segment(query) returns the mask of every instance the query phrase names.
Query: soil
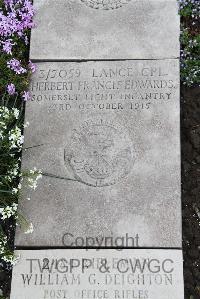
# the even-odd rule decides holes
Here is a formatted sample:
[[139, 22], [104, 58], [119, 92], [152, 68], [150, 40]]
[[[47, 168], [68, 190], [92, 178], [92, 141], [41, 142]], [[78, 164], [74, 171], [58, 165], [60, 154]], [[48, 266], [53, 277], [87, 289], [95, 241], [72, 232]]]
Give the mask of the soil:
[[182, 153], [182, 202], [183, 224], [183, 238], [184, 260], [185, 295], [185, 299], [200, 299], [200, 90], [198, 87], [190, 88], [181, 87], [181, 131]]
[[[8, 295], [9, 297], [10, 291], [11, 280], [12, 272], [12, 268], [6, 263], [1, 260], [0, 261], [0, 289], [3, 291], [3, 295], [7, 298]], [[14, 249], [14, 244], [15, 226], [15, 221], [11, 218], [7, 220], [9, 221], [3, 221], [1, 224], [4, 231], [5, 231], [8, 238], [8, 243], [10, 248]], [[0, 294], [0, 299], [1, 297], [1, 292]], [[1, 223], [1, 219], [0, 221]]]

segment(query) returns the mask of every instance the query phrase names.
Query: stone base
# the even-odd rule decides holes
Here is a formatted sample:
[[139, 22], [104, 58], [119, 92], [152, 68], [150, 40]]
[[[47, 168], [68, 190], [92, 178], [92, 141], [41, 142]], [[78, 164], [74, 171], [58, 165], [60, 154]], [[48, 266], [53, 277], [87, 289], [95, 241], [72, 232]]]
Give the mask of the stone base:
[[17, 251], [16, 254], [20, 256], [20, 260], [14, 268], [12, 284], [11, 299], [53, 299], [57, 298], [68, 299], [168, 299], [184, 299], [183, 283], [182, 250], [138, 249], [125, 249], [121, 250], [109, 249], [102, 249], [98, 250], [94, 249], [70, 249], [68, 250], [25, 250]]

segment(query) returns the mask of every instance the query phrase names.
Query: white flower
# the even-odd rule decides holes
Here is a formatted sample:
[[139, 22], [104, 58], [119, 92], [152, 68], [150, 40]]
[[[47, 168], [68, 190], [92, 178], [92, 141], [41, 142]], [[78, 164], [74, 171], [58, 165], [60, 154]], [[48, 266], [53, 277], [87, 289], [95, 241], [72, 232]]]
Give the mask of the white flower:
[[12, 191], [13, 194], [17, 194], [18, 193], [18, 189], [17, 188], [13, 188]]
[[3, 235], [5, 236], [1, 236], [0, 243], [0, 254], [4, 254], [6, 249], [7, 241], [7, 236]]
[[13, 113], [16, 119], [18, 119], [19, 115], [19, 110], [17, 108], [13, 108]]
[[25, 234], [29, 234], [33, 233], [34, 229], [33, 225], [31, 222], [30, 224], [26, 231], [25, 230]]
[[17, 211], [18, 207], [18, 204], [14, 203], [12, 205], [14, 211]]
[[8, 171], [8, 175], [12, 178], [14, 178], [19, 175], [19, 165], [20, 164], [16, 163], [11, 170]]
[[16, 265], [20, 257], [18, 256], [16, 256], [12, 254], [4, 256], [2, 258], [5, 262], [10, 263], [12, 264], [10, 265], [14, 265], [12, 266]]
[[28, 183], [29, 187], [35, 190], [37, 187], [37, 182], [41, 177], [42, 179], [42, 174], [41, 170], [37, 170], [37, 169], [35, 166], [32, 171], [31, 169], [29, 172], [31, 176], [32, 177], [28, 177]]
[[42, 178], [42, 174], [40, 173], [38, 174], [36, 179], [38, 180]]
[[6, 174], [5, 179], [8, 180], [10, 182], [12, 182], [12, 180], [11, 176], [7, 175]]
[[24, 124], [24, 128], [27, 128], [30, 124], [28, 121]]
[[37, 187], [37, 181], [33, 179], [29, 178], [28, 181], [29, 183], [29, 187], [35, 190]]
[[18, 175], [18, 171], [19, 169], [18, 168], [14, 168], [12, 172], [13, 175], [16, 176]]
[[16, 215], [18, 205], [15, 203], [13, 203], [12, 206], [8, 206], [2, 209], [2, 207], [0, 212], [2, 216], [1, 218], [4, 220], [10, 218], [12, 216]]
[[10, 142], [10, 146], [11, 150], [13, 148], [21, 148], [24, 141], [24, 137], [25, 136], [21, 135], [21, 129], [16, 126], [15, 128], [10, 131], [8, 135], [10, 137], [8, 137]]

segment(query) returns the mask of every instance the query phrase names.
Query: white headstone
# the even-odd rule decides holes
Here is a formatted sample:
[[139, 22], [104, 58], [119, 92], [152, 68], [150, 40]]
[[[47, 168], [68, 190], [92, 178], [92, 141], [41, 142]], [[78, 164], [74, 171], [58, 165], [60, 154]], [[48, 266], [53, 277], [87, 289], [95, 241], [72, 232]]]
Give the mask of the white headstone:
[[[67, 62], [38, 63], [31, 85], [32, 99], [26, 106], [26, 120], [31, 124], [25, 130], [25, 148], [29, 148], [23, 154], [23, 169], [40, 168], [45, 175], [34, 192], [23, 190], [23, 199], [19, 204], [35, 228], [33, 234], [28, 235], [18, 232], [16, 239], [16, 246], [86, 246], [80, 239], [103, 237], [123, 238], [139, 236], [139, 241], [125, 243], [125, 246], [168, 247], [181, 247], [181, 206], [180, 173], [179, 70], [178, 60], [170, 60], [149, 60], [139, 61], [133, 60], [71, 63]], [[91, 242], [91, 246], [99, 246], [99, 241]], [[62, 241], [65, 233], [73, 235]], [[118, 246], [114, 242], [108, 245]], [[102, 246], [106, 245], [104, 239]]]

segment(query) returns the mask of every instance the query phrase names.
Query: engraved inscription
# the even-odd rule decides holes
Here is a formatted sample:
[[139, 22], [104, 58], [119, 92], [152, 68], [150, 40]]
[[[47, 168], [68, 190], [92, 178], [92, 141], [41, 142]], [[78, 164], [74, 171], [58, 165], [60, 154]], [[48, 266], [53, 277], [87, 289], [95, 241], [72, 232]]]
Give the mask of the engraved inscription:
[[88, 6], [92, 8], [97, 9], [110, 10], [119, 8], [131, 1], [132, 0], [80, 0]]
[[70, 149], [65, 149], [65, 165], [70, 167], [74, 174], [79, 180], [96, 187], [108, 186], [116, 183], [129, 174], [133, 164], [133, 154], [132, 143], [127, 133], [120, 126], [108, 121], [104, 121], [101, 117], [99, 120], [95, 118], [95, 120], [86, 120], [80, 128], [74, 130], [71, 139], [71, 145]]
[[164, 66], [159, 63], [152, 62], [148, 64], [139, 61], [135, 62], [131, 61], [129, 62], [111, 62], [107, 65], [103, 65], [95, 63], [93, 66], [89, 66], [86, 72], [83, 66], [78, 64], [71, 64], [67, 67], [65, 64], [60, 68], [52, 66], [52, 68], [44, 68], [44, 65], [38, 69], [37, 76], [31, 84], [32, 101], [43, 105], [44, 101], [47, 105], [47, 111], [50, 113], [72, 113], [76, 111], [81, 113], [96, 112], [108, 113], [117, 112], [122, 113], [126, 111], [134, 113], [147, 112], [151, 113], [155, 106], [162, 105], [162, 106], [170, 104], [173, 100], [176, 93], [178, 85], [174, 78], [173, 74], [169, 73], [169, 63]]
[[[93, 249], [89, 249], [85, 250], [81, 249], [65, 249], [61, 250], [49, 250], [21, 251], [17, 252], [21, 257], [21, 261], [14, 266], [11, 299], [22, 299], [26, 298], [33, 299], [115, 299], [174, 299], [183, 299], [183, 295], [182, 264], [182, 253], [178, 250], [165, 250], [123, 249], [123, 254], [121, 251], [110, 249], [109, 250], [103, 249], [99, 250]], [[43, 259], [46, 255], [45, 264]]]

